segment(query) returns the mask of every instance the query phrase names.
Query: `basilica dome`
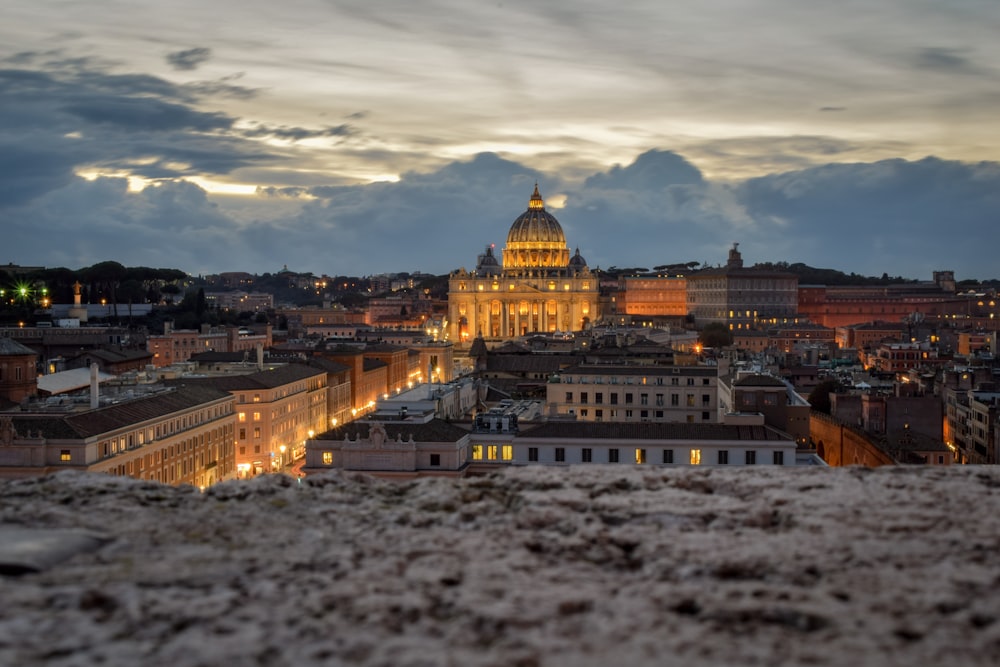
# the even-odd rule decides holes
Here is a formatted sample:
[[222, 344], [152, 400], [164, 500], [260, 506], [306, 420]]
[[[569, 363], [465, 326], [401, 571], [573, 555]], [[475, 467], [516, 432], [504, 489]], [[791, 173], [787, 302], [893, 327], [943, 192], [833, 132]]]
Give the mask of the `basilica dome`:
[[564, 233], [557, 219], [545, 210], [544, 203], [536, 184], [534, 191], [529, 201], [528, 209], [514, 221], [508, 234], [506, 247], [503, 252], [503, 269], [566, 268], [569, 262], [569, 253]]

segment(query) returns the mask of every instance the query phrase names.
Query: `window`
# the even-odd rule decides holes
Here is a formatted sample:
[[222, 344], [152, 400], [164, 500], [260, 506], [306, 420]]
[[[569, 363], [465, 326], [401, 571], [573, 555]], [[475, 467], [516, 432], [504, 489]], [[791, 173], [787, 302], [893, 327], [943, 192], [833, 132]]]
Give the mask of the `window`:
[[655, 411], [655, 418], [658, 419], [663, 419], [664, 417], [664, 411], [660, 410], [656, 410], [658, 411]]
[[322, 451], [322, 461], [324, 465], [331, 465], [333, 458], [331, 451]]
[[253, 397], [253, 402], [257, 403], [261, 401], [261, 397], [259, 393], [255, 393]]
[[773, 454], [773, 465], [784, 465], [784, 452], [780, 451], [774, 451]]
[[631, 410], [626, 410], [625, 413], [626, 419], [631, 419], [633, 416], [633, 411]]
[[440, 454], [430, 454], [430, 467], [439, 467], [441, 463], [440, 460]]
[[588, 417], [589, 413], [588, 409], [585, 408], [580, 410], [580, 416], [584, 418]]
[[597, 392], [595, 395], [595, 400], [596, 404], [603, 404], [603, 392]]
[[717, 454], [717, 461], [719, 465], [724, 465], [729, 463], [729, 454], [728, 450], [719, 450]]
[[692, 386], [695, 384], [694, 379], [695, 378], [687, 378], [687, 384], [688, 386]]
[[472, 460], [483, 460], [483, 445], [472, 445]]
[[745, 464], [752, 465], [756, 464], [756, 450], [747, 450], [745, 453]]
[[598, 421], [602, 421], [603, 419], [603, 410], [598, 408], [595, 412], [595, 420]]
[[709, 406], [711, 402], [711, 398], [710, 394], [702, 394], [702, 406]]
[[583, 404], [587, 404], [588, 402], [588, 392], [581, 392], [580, 397], [580, 403]]
[[60, 450], [60, 461], [64, 462], [68, 462], [72, 460], [71, 454], [71, 450]]
[[659, 406], [663, 406], [664, 404], [664, 395], [662, 394], [656, 394], [656, 405]]
[[613, 405], [617, 405], [619, 396], [615, 393], [611, 393], [613, 394], [610, 394], [610, 403]]
[[554, 454], [556, 462], [565, 462], [565, 448], [557, 447], [555, 450]]
[[695, 403], [695, 398], [694, 394], [687, 394], [686, 399], [686, 403], [687, 407], [694, 407]]
[[648, 419], [649, 411], [647, 410], [642, 410], [641, 409], [640, 414], [641, 419]]
[[678, 386], [679, 384], [679, 378], [671, 378], [671, 386]]
[[503, 460], [508, 461], [512, 460], [513, 456], [513, 450], [512, 445], [503, 445], [501, 449], [501, 455]]
[[261, 431], [260, 427], [255, 427], [254, 430], [254, 438], [256, 439], [260, 439], [261, 437]]
[[701, 449], [691, 449], [690, 452], [690, 465], [700, 465], [701, 461]]
[[671, 449], [666, 449], [662, 451], [662, 462], [665, 464], [674, 464], [674, 451]]
[[238, 415], [238, 421], [241, 422], [245, 422], [246, 420], [246, 413], [244, 412], [239, 412]]
[[260, 421], [261, 419], [261, 413], [259, 412], [254, 412], [253, 415], [253, 420], [256, 421]]
[[619, 463], [619, 449], [615, 448], [610, 448], [608, 451], [608, 463]]
[[528, 447], [528, 462], [538, 462], [538, 447]]
[[565, 401], [570, 404], [573, 400], [573, 392], [566, 392], [566, 396]]
[[709, 421], [710, 419], [710, 412], [708, 411], [703, 411], [702, 414], [702, 421]]
[[646, 464], [646, 450], [641, 448], [635, 448], [635, 464]]
[[582, 462], [587, 463], [592, 462], [592, 448], [583, 448], [581, 451], [581, 456]]
[[671, 394], [671, 406], [674, 407], [678, 407], [679, 405], [679, 394], [674, 393], [676, 394]]
[[239, 446], [239, 452], [241, 456], [247, 455], [246, 454], [246, 448], [245, 446], [241, 446], [240, 448]]
[[497, 445], [487, 445], [487, 460], [497, 460], [497, 452], [498, 448]]
[[764, 405], [769, 406], [776, 406], [778, 403], [776, 394], [764, 394], [763, 401]]
[[640, 401], [641, 405], [648, 405], [648, 394], [644, 393], [643, 392], [640, 396]]
[[246, 439], [246, 430], [245, 428], [241, 428], [240, 430], [239, 428], [239, 439], [244, 440], [242, 439]]
[[626, 393], [625, 396], [625, 403], [628, 404], [632, 404], [634, 401], [634, 397], [632, 393]]

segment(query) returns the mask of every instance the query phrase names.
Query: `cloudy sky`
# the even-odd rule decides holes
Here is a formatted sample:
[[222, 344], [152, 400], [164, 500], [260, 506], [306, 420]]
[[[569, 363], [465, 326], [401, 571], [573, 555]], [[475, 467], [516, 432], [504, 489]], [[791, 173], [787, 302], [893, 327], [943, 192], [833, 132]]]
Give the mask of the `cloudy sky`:
[[3, 0], [0, 23], [0, 262], [78, 268], [104, 260], [206, 273], [290, 269], [335, 275], [407, 271], [441, 273], [472, 264], [486, 243], [503, 247], [511, 221], [524, 210], [535, 181], [569, 238], [593, 267], [724, 262], [728, 246], [738, 241], [747, 263], [781, 260], [868, 274], [928, 278], [934, 269], [954, 269], [959, 279], [1000, 277], [1000, 3], [995, 0], [836, 0], [817, 4], [800, 0], [608, 1], [586, 0], [286, 0], [280, 3], [251, 0]]

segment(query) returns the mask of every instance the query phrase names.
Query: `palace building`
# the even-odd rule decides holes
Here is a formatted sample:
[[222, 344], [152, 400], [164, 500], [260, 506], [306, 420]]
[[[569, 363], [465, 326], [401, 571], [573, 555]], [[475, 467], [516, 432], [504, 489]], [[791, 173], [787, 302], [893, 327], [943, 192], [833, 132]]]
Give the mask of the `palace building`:
[[450, 275], [448, 300], [450, 340], [459, 346], [468, 346], [474, 338], [481, 336], [488, 341], [501, 341], [534, 333], [584, 330], [599, 319], [598, 282], [578, 250], [571, 257], [562, 228], [554, 216], [547, 212], [536, 184], [527, 209], [511, 225], [500, 265], [491, 244], [478, 258], [475, 270], [470, 272], [462, 268]]

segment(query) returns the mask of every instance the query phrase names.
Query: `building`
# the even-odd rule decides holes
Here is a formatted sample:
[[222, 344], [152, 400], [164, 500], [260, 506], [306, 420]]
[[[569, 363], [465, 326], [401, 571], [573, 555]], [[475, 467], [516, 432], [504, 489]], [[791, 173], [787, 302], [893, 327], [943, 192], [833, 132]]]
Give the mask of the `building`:
[[131, 477], [171, 484], [189, 484], [202, 487], [236, 476], [234, 437], [236, 420], [235, 399], [227, 392], [209, 387], [186, 386], [172, 389], [94, 409], [72, 411], [72, 405], [60, 403], [38, 411], [0, 413], [0, 445], [3, 451], [0, 461], [0, 477], [34, 476], [69, 469]]
[[242, 352], [253, 353], [259, 345], [263, 350], [272, 346], [272, 325], [260, 325], [259, 330], [242, 327], [213, 328], [206, 324], [197, 330], [175, 330], [167, 321], [162, 335], [150, 335], [146, 341], [147, 349], [152, 355], [152, 364], [158, 368], [186, 361], [194, 354], [210, 351], [223, 352]]
[[329, 398], [327, 390], [328, 375], [326, 370], [301, 364], [289, 364], [277, 368], [241, 375], [227, 375], [211, 377], [184, 377], [169, 383], [184, 386], [205, 386], [231, 393], [236, 398], [236, 467], [240, 477], [279, 471], [291, 462], [304, 456], [306, 440], [316, 433], [326, 431], [330, 424], [327, 412]]
[[724, 323], [733, 331], [747, 329], [758, 329], [776, 324], [793, 323], [797, 321], [798, 301], [798, 278], [794, 274], [770, 270], [744, 267], [742, 257], [738, 250], [738, 243], [730, 249], [726, 266], [700, 270], [686, 276], [688, 310], [699, 326], [709, 323]]
[[632, 319], [669, 317], [676, 318], [684, 318], [688, 314], [687, 281], [685, 277], [680, 275], [671, 276], [625, 276], [620, 278], [616, 303], [617, 315], [630, 315]]
[[322, 434], [307, 445], [306, 473], [335, 469], [355, 470], [389, 478], [478, 474], [504, 467], [527, 465], [567, 466], [572, 465], [704, 466], [797, 465], [795, 442], [788, 436], [757, 421], [743, 424], [592, 423], [553, 421], [522, 429], [514, 420], [497, 429], [491, 420], [485, 428], [472, 427], [471, 431], [441, 420], [408, 416], [397, 420], [355, 422]]
[[500, 264], [490, 246], [479, 256], [475, 270], [469, 273], [463, 267], [449, 276], [448, 311], [449, 339], [457, 345], [467, 348], [478, 335], [489, 341], [502, 341], [538, 332], [572, 331], [586, 329], [600, 318], [598, 281], [578, 251], [571, 257], [563, 230], [556, 218], [545, 210], [544, 202], [536, 185], [527, 210], [514, 221], [508, 233]]
[[757, 413], [763, 415], [765, 424], [791, 435], [799, 446], [803, 446], [809, 442], [811, 405], [793, 387], [783, 380], [764, 373], [746, 372], [720, 377], [718, 382], [719, 392], [718, 404], [719, 410], [719, 421], [723, 421], [728, 413]]
[[634, 364], [582, 363], [563, 370], [550, 380], [546, 388], [546, 402], [550, 417], [570, 417], [582, 422], [661, 422], [718, 423], [718, 368], [713, 366], [694, 366]]
[[0, 337], [0, 398], [15, 403], [19, 402], [23, 399], [37, 394], [37, 360], [38, 356], [34, 350], [16, 341], [6, 337]]
[[273, 295], [269, 293], [237, 291], [228, 291], [226, 292], [205, 292], [205, 300], [211, 308], [223, 311], [246, 312], [261, 312], [274, 308]]

